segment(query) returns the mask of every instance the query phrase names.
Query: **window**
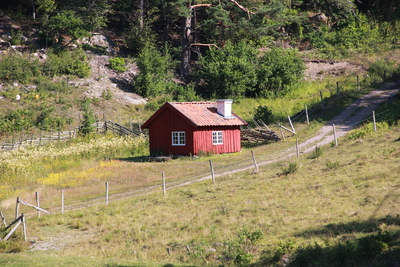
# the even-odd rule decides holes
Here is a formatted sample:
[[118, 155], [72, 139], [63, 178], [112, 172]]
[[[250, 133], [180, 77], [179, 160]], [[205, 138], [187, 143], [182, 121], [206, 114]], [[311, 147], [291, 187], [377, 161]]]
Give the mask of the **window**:
[[181, 131], [183, 132], [172, 132], [172, 145], [175, 146], [184, 146], [186, 142], [185, 136], [185, 132]]
[[212, 134], [213, 143], [214, 145], [223, 144], [223, 138], [222, 131], [213, 131]]

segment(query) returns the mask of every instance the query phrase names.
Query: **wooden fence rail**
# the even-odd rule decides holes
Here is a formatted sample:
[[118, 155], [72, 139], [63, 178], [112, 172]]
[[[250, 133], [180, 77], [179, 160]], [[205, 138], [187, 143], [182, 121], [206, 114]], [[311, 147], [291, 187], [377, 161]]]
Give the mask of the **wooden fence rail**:
[[[53, 142], [58, 142], [63, 141], [70, 140], [77, 137], [80, 128], [75, 126], [72, 130], [66, 131], [55, 131], [45, 132], [41, 131], [35, 135], [34, 132], [24, 133], [15, 134], [6, 136], [3, 140], [0, 140], [0, 150], [8, 150], [8, 151], [20, 148], [26, 146], [39, 146], [47, 144]], [[95, 133], [104, 134], [110, 132], [116, 135], [127, 136], [139, 136], [143, 134], [140, 129], [130, 129], [117, 123], [111, 121], [107, 121], [103, 122], [98, 121], [92, 125]]]

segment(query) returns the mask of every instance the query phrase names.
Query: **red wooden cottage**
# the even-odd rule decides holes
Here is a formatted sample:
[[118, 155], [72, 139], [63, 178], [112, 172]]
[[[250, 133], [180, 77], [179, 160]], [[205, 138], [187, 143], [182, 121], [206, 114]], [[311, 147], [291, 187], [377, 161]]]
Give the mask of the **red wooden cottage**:
[[151, 154], [178, 155], [195, 155], [202, 151], [208, 153], [210, 152], [215, 154], [237, 152], [241, 150], [240, 129], [241, 126], [248, 125], [245, 121], [231, 111], [232, 107], [232, 100], [217, 100], [217, 102], [167, 102], [142, 125], [142, 129], [149, 129], [150, 147]]

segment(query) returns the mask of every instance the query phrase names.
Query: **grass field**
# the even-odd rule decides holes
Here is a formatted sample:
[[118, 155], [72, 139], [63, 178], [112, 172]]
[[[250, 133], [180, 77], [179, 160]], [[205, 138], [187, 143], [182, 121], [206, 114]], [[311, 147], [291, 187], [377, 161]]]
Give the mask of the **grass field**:
[[[134, 140], [121, 138], [92, 136], [68, 143], [1, 154], [0, 208], [9, 223], [14, 216], [15, 197], [19, 196], [28, 203], [35, 203], [35, 191], [40, 192], [41, 206], [52, 211], [54, 215], [43, 215], [39, 219], [31, 208], [21, 206], [21, 212], [27, 214], [28, 243], [22, 242], [20, 230], [11, 241], [0, 243], [0, 264], [10, 266], [283, 266], [290, 264], [294, 266], [355, 266], [398, 264], [400, 251], [399, 183], [400, 163], [399, 126], [383, 127], [376, 133], [367, 125], [339, 139], [339, 146], [324, 146], [302, 156], [261, 166], [256, 173], [253, 168], [217, 177], [216, 185], [209, 179], [175, 188], [173, 186], [210, 175], [209, 159], [212, 159], [217, 174], [252, 165], [251, 150], [259, 163], [282, 157], [287, 149], [295, 146], [295, 139], [302, 141], [310, 137], [330, 118], [360, 93], [350, 89], [338, 98], [334, 93], [327, 95], [325, 112], [314, 115], [312, 123], [308, 125], [301, 121], [294, 123], [298, 134], [276, 143], [257, 145], [245, 144], [240, 153], [206, 156], [197, 159], [185, 158], [158, 163], [144, 161], [148, 151], [146, 139]], [[319, 86], [310, 91], [310, 100], [300, 102], [296, 94], [283, 100], [241, 100], [234, 109], [239, 115], [252, 117], [244, 112], [261, 104], [272, 107], [275, 118], [284, 118], [286, 112], [292, 115], [298, 112], [304, 104], [318, 103]], [[60, 215], [60, 189], [65, 191], [67, 211]], [[110, 183], [110, 204], [104, 205], [104, 182]], [[168, 191], [165, 196], [161, 190], [161, 172], [166, 174]], [[155, 188], [143, 194], [137, 191], [150, 186]], [[85, 209], [80, 203], [97, 204]], [[127, 192], [134, 192], [124, 197], [113, 197]]]
[[[111, 202], [108, 206], [100, 205], [91, 208], [38, 218], [32, 217], [28, 219], [28, 239], [49, 246], [47, 251], [24, 251], [25, 244], [5, 244], [4, 251], [15, 246], [23, 251], [16, 254], [2, 254], [2, 261], [11, 266], [45, 266], [63, 264], [73, 266], [162, 266], [168, 263], [178, 266], [206, 266], [259, 264], [260, 266], [281, 264], [297, 255], [313, 256], [317, 267], [329, 257], [338, 265], [351, 265], [351, 261], [356, 260], [362, 265], [374, 261], [390, 260], [397, 261], [399, 234], [399, 182], [400, 164], [399, 128], [395, 127], [378, 133], [371, 133], [360, 139], [341, 138], [339, 147], [322, 147], [320, 152], [302, 156], [299, 160], [294, 159], [261, 166], [259, 172], [246, 171], [220, 177], [215, 185], [209, 180], [170, 190], [163, 196], [160, 191], [149, 195]], [[151, 170], [173, 170], [186, 171], [186, 176], [195, 175], [200, 165], [206, 165], [207, 158], [194, 162], [179, 160], [166, 163], [144, 163], [122, 162], [108, 167], [112, 173], [140, 167], [128, 173], [144, 177]], [[216, 166], [233, 162], [249, 151], [245, 150], [237, 155], [223, 155], [212, 157]], [[366, 252], [350, 245], [359, 240], [378, 242], [377, 248], [373, 247], [367, 257], [362, 257]], [[260, 160], [269, 153], [269, 145], [253, 149]], [[287, 173], [290, 164], [295, 165], [297, 170]], [[353, 251], [354, 258], [348, 259], [348, 254]]]

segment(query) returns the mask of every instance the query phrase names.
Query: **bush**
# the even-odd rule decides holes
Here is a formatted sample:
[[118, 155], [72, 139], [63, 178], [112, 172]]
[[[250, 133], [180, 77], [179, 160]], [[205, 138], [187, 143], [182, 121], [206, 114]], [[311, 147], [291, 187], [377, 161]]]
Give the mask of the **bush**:
[[73, 51], [60, 50], [58, 51], [54, 50], [50, 50], [48, 54], [48, 59], [44, 66], [44, 73], [52, 77], [54, 76], [67, 75], [73, 75], [77, 76], [81, 78], [88, 76], [90, 73], [90, 67], [86, 55], [82, 49], [77, 49]]
[[106, 89], [102, 91], [101, 97], [106, 100], [111, 100], [113, 98], [113, 94], [110, 89]]
[[235, 264], [235, 266], [248, 266], [254, 258], [253, 252], [257, 250], [256, 243], [263, 238], [263, 232], [260, 230], [251, 231], [245, 228], [237, 232], [238, 239], [225, 242], [226, 250], [223, 251], [224, 261], [231, 262]]
[[203, 96], [215, 98], [240, 97], [253, 90], [257, 82], [256, 65], [253, 61], [257, 62], [257, 51], [246, 43], [242, 42], [237, 45], [228, 42], [224, 48], [225, 49], [218, 49], [210, 48], [209, 52], [201, 60], [201, 68], [197, 70], [195, 74], [200, 85], [199, 88]]
[[254, 112], [254, 119], [256, 122], [260, 121], [260, 120], [266, 124], [269, 124], [273, 122], [273, 118], [272, 111], [266, 106], [260, 106], [256, 108]]
[[288, 49], [272, 49], [263, 55], [260, 59], [257, 70], [257, 85], [254, 91], [255, 95], [268, 96], [271, 92], [275, 94], [280, 93], [285, 93], [289, 91], [291, 87], [295, 86], [300, 80], [303, 77], [305, 66], [297, 51]]
[[311, 159], [314, 159], [322, 156], [323, 152], [322, 148], [320, 146], [316, 146], [314, 150], [312, 152], [310, 156]]
[[7, 82], [13, 82], [28, 83], [32, 81], [32, 79], [40, 75], [40, 64], [38, 60], [29, 58], [28, 56], [21, 55], [10, 53], [1, 57], [0, 62], [0, 80]]
[[[369, 123], [360, 128], [352, 130], [348, 135], [348, 138], [351, 140], [362, 138], [373, 132], [374, 132], [374, 128], [373, 123]], [[387, 129], [389, 128], [389, 124], [386, 122], [378, 122], [380, 123], [376, 123], [376, 126], [377, 130]]]
[[151, 45], [148, 45], [142, 49], [138, 56], [137, 63], [140, 73], [139, 75], [134, 77], [134, 83], [137, 93], [145, 97], [156, 97], [162, 94], [171, 94], [178, 90], [178, 86], [173, 80], [173, 74], [171, 70], [174, 68], [173, 61], [166, 48], [163, 54], [159, 53], [155, 47]]
[[235, 45], [228, 42], [223, 49], [215, 49], [211, 48], [207, 55], [200, 59], [201, 66], [195, 73], [201, 94], [207, 97], [218, 98], [250, 96], [265, 96], [278, 93], [286, 92], [300, 80], [303, 76], [304, 66], [303, 62], [295, 50], [281, 49], [274, 49], [265, 53], [260, 58], [259, 52], [256, 48], [244, 42]]
[[110, 58], [109, 61], [109, 67], [114, 70], [118, 72], [125, 72], [127, 70], [126, 65], [126, 63], [124, 59], [119, 57], [114, 57], [116, 58]]
[[382, 59], [380, 59], [370, 64], [368, 71], [368, 73], [375, 83], [376, 82], [380, 82], [390, 77], [395, 71], [395, 62], [390, 60]]
[[296, 163], [288, 163], [290, 164], [286, 167], [282, 167], [282, 171], [284, 175], [292, 174], [298, 171], [299, 167], [299, 164], [295, 162]]

